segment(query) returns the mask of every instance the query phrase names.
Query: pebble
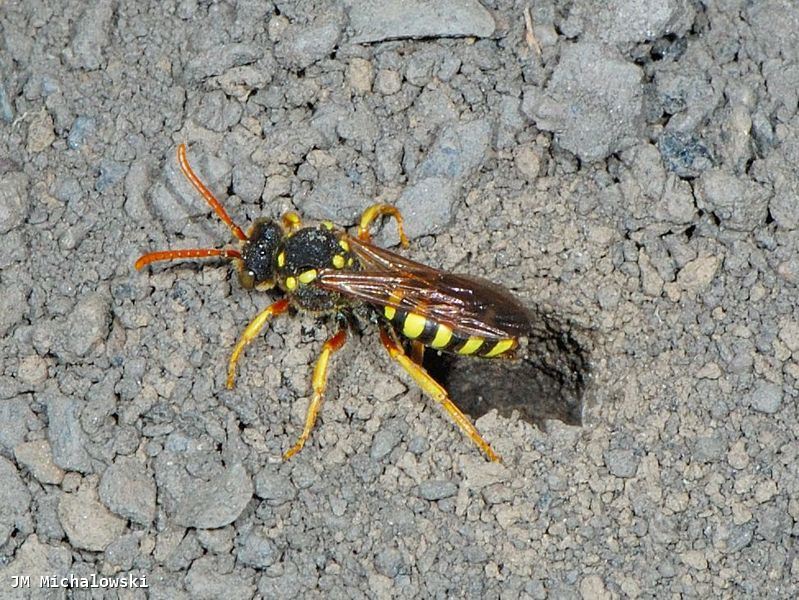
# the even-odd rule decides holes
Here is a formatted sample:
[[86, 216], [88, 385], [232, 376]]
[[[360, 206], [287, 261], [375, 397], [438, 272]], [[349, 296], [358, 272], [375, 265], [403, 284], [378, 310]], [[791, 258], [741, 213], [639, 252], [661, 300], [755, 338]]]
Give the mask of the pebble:
[[20, 362], [17, 372], [17, 376], [20, 381], [30, 387], [38, 389], [47, 380], [48, 374], [48, 365], [47, 361], [36, 354], [32, 354], [23, 358]]
[[38, 419], [29, 407], [30, 401], [30, 395], [22, 395], [0, 401], [0, 449], [6, 452], [10, 452], [25, 440], [28, 430], [28, 423], [33, 423]]
[[434, 177], [444, 177], [452, 179], [458, 179], [467, 177], [479, 169], [483, 162], [490, 143], [492, 131], [491, 123], [486, 119], [477, 120], [446, 127], [442, 130], [426, 157], [414, 173], [414, 178], [419, 179]]
[[217, 598], [224, 598], [228, 600], [249, 600], [255, 597], [256, 587], [253, 581], [254, 575], [252, 571], [244, 570], [238, 570], [231, 572], [218, 562], [223, 559], [213, 556], [207, 555], [193, 560], [185, 576], [184, 582], [190, 598], [201, 600], [211, 600]]
[[635, 476], [639, 461], [635, 454], [632, 450], [624, 449], [614, 449], [607, 452], [605, 456], [605, 462], [611, 474], [617, 477], [624, 478], [629, 478]]
[[232, 523], [243, 512], [253, 495], [253, 483], [248, 473], [242, 465], [236, 464], [227, 469], [224, 473], [207, 482], [199, 482], [190, 490], [186, 490], [186, 496], [178, 502], [172, 518], [175, 523], [186, 527], [203, 528], [218, 528]]
[[401, 88], [402, 81], [401, 74], [397, 71], [393, 69], [381, 69], [376, 73], [374, 84], [375, 91], [383, 95], [392, 95], [398, 92]]
[[103, 49], [108, 43], [110, 24], [114, 9], [112, 0], [98, 0], [97, 2], [87, 3], [83, 13], [75, 25], [73, 30], [74, 34], [70, 46], [71, 53], [67, 55], [67, 60], [72, 66], [90, 70], [98, 69], [104, 64]]
[[0, 287], [0, 336], [6, 336], [17, 324], [21, 322], [26, 311], [28, 309], [27, 298], [29, 290], [22, 282], [2, 282], [2, 287]]
[[341, 38], [341, 24], [333, 20], [325, 20], [305, 26], [289, 25], [282, 33], [279, 41], [275, 47], [275, 58], [288, 68], [296, 70], [304, 69], [328, 56], [335, 48]]
[[9, 538], [15, 530], [25, 531], [26, 527], [23, 521], [30, 518], [29, 511], [31, 496], [26, 485], [21, 478], [15, 465], [5, 458], [0, 456], [0, 508], [0, 545], [5, 545]]
[[275, 563], [278, 557], [278, 553], [274, 544], [270, 539], [254, 532], [250, 532], [245, 538], [243, 543], [237, 550], [236, 555], [238, 560], [245, 565], [259, 569], [263, 569]]
[[77, 494], [67, 493], [62, 495], [59, 501], [57, 510], [60, 523], [73, 546], [77, 548], [92, 551], [102, 551], [125, 531], [126, 525], [124, 520], [113, 514], [88, 491], [81, 490]]
[[395, 39], [419, 38], [454, 37], [464, 36], [489, 37], [494, 33], [495, 23], [490, 13], [477, 0], [440, 0], [436, 2], [427, 2], [423, 0], [407, 0], [403, 2], [396, 2], [392, 0], [372, 0], [368, 2], [357, 2], [352, 4], [349, 11], [350, 25], [355, 32], [350, 41], [354, 43], [367, 43]]
[[419, 483], [419, 495], [426, 500], [435, 501], [454, 496], [457, 492], [458, 487], [454, 482], [447, 480], [429, 480]]
[[[461, 184], [448, 178], [430, 177], [421, 180], [405, 188], [396, 205], [403, 215], [405, 220], [404, 225], [405, 232], [410, 239], [440, 232], [445, 229], [452, 221], [454, 217], [454, 205], [460, 197], [461, 191]], [[397, 240], [395, 231], [391, 230], [387, 236], [389, 240]]]
[[129, 166], [110, 159], [103, 159], [100, 164], [99, 175], [95, 183], [95, 190], [99, 192], [104, 192], [111, 188], [123, 179], [128, 172]]
[[87, 138], [96, 128], [96, 123], [95, 118], [83, 116], [78, 116], [73, 123], [67, 138], [67, 147], [73, 150], [77, 150], [83, 146]]
[[681, 269], [677, 275], [677, 284], [684, 290], [691, 293], [698, 293], [705, 289], [711, 282], [715, 276], [721, 264], [720, 258], [716, 256], [703, 256], [689, 262]]
[[713, 159], [707, 147], [696, 135], [679, 131], [666, 131], [658, 138], [657, 146], [664, 163], [668, 170], [673, 172], [681, 178], [692, 178], [696, 177], [713, 166]]
[[90, 292], [80, 299], [67, 319], [66, 326], [66, 350], [74, 356], [69, 358], [84, 357], [108, 336], [110, 325], [110, 299], [107, 294], [100, 292]]
[[374, 75], [374, 67], [370, 61], [357, 57], [352, 59], [347, 66], [346, 76], [349, 84], [353, 91], [357, 94], [363, 95], [371, 92]]
[[373, 460], [378, 461], [382, 459], [392, 451], [400, 441], [400, 436], [397, 432], [390, 429], [381, 429], [375, 434], [371, 448], [370, 455]]
[[35, 478], [41, 483], [59, 485], [63, 479], [65, 472], [53, 462], [53, 458], [49, 442], [46, 440], [37, 440], [18, 444], [14, 449], [14, 456], [18, 463], [28, 469]]
[[695, 550], [691, 550], [681, 554], [680, 557], [684, 564], [698, 571], [703, 571], [707, 569], [707, 560], [702, 552]]
[[754, 410], [768, 414], [773, 414], [777, 412], [781, 403], [783, 394], [782, 387], [778, 384], [766, 381], [760, 381], [755, 384], [755, 387], [750, 396], [750, 404]]
[[101, 500], [111, 511], [120, 516], [147, 527], [154, 521], [156, 510], [156, 486], [153, 477], [139, 461], [133, 458], [123, 457], [117, 457], [116, 461], [105, 470], [99, 483], [99, 496]]
[[718, 169], [711, 169], [702, 174], [695, 186], [697, 207], [701, 209], [712, 213], [728, 228], [740, 231], [750, 231], [765, 223], [768, 212], [769, 192], [766, 187], [748, 179], [741, 178], [729, 172]]
[[10, 172], [0, 176], [0, 234], [5, 234], [23, 224], [28, 216], [30, 209], [30, 195], [28, 191], [29, 178], [23, 172]]
[[43, 402], [46, 408], [48, 423], [47, 433], [53, 457], [53, 462], [63, 470], [87, 473], [93, 471], [90, 457], [85, 449], [87, 441], [80, 423], [80, 410], [83, 402], [74, 398], [65, 396], [57, 392], [49, 392], [44, 395]]
[[44, 110], [34, 115], [29, 126], [26, 148], [29, 154], [33, 154], [41, 152], [48, 148], [56, 138], [53, 127], [54, 127], [52, 116]]
[[[60, 545], [54, 546], [41, 543], [36, 534], [31, 534], [24, 541], [19, 549], [14, 553], [13, 558], [10, 562], [4, 562], [0, 572], [0, 581], [12, 581], [12, 576], [25, 575], [61, 575], [69, 573], [70, 568], [73, 564], [72, 551]], [[66, 594], [41, 592], [38, 596], [44, 598], [55, 598], [66, 597]], [[6, 597], [19, 599], [31, 597], [35, 594], [14, 594], [8, 591]], [[23, 591], [22, 587], [15, 591]]]
[[554, 132], [558, 142], [562, 147], [588, 162], [597, 161], [634, 145], [643, 137], [643, 90], [641, 69], [607, 47], [591, 43], [579, 43], [566, 46], [545, 90], [531, 87], [525, 91], [521, 111], [536, 123], [539, 129]]

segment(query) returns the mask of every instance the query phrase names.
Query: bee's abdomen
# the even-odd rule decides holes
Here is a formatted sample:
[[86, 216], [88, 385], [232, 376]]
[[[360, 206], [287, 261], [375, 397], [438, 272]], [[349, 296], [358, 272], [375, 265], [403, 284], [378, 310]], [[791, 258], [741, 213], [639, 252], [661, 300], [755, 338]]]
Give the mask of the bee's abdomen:
[[406, 338], [420, 342], [426, 346], [437, 350], [465, 355], [470, 355], [487, 358], [506, 356], [517, 346], [516, 338], [491, 338], [465, 335], [457, 330], [416, 313], [405, 311], [387, 305], [384, 309], [384, 316], [389, 320], [396, 331]]

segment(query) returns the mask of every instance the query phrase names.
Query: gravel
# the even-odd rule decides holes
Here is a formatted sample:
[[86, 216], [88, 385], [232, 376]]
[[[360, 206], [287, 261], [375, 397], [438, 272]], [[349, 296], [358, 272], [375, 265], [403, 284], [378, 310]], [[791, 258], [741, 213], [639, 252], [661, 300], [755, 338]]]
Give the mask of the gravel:
[[[63, 588], [39, 589], [39, 576], [146, 577], [148, 588], [127, 595], [152, 598], [439, 597], [798, 597], [795, 539], [799, 514], [797, 464], [799, 149], [799, 7], [787, 0], [740, 3], [636, 0], [529, 3], [511, 0], [440, 2], [353, 1], [136, 3], [126, 0], [65, 4], [42, 0], [5, 4], [0, 14], [0, 407], [0, 574], [4, 597], [65, 596]], [[314, 362], [335, 324], [316, 315], [292, 314], [275, 319], [241, 356], [236, 388], [225, 389], [227, 359], [245, 324], [279, 295], [243, 290], [225, 260], [156, 264], [137, 272], [132, 264], [141, 253], [168, 248], [219, 248], [236, 240], [180, 172], [174, 151], [186, 142], [190, 163], [240, 226], [290, 210], [350, 227], [372, 201], [400, 206], [412, 246], [398, 251], [418, 261], [502, 283], [532, 308], [536, 319], [524, 360], [511, 364], [425, 355], [445, 380], [504, 462], [493, 465], [385, 354], [367, 317], [332, 361], [325, 402], [305, 450], [285, 463], [279, 458], [302, 431]], [[378, 243], [396, 249], [396, 227], [388, 218], [374, 226]], [[31, 575], [31, 589], [10, 587], [14, 575]]]

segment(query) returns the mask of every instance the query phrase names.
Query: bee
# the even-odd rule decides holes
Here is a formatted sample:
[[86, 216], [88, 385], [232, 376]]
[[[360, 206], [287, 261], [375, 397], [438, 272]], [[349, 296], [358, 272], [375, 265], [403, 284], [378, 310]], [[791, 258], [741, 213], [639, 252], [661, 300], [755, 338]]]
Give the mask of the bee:
[[310, 436], [323, 401], [331, 357], [345, 345], [350, 325], [364, 312], [377, 323], [380, 339], [390, 358], [401, 366], [425, 393], [443, 407], [447, 414], [492, 462], [502, 460], [467, 417], [451, 400], [446, 390], [422, 366], [425, 349], [490, 360], [513, 359], [531, 328], [529, 310], [505, 288], [479, 277], [445, 272], [412, 260], [372, 243], [370, 227], [381, 216], [395, 219], [402, 247], [409, 247], [400, 210], [389, 204], [375, 204], [363, 212], [354, 235], [328, 221], [306, 227], [296, 212], [286, 212], [280, 219], [258, 218], [245, 234], [189, 166], [185, 143], [176, 150], [181, 171], [238, 240], [239, 248], [201, 248], [168, 250], [146, 253], [134, 263], [137, 271], [154, 262], [215, 257], [232, 260], [242, 287], [261, 291], [278, 288], [284, 295], [259, 313], [244, 330], [229, 358], [226, 385], [229, 390], [234, 386], [237, 364], [245, 348], [257, 337], [270, 320], [292, 309], [333, 317], [340, 327], [324, 344], [313, 370], [311, 395], [303, 430], [295, 444], [282, 455], [285, 461], [301, 450]]

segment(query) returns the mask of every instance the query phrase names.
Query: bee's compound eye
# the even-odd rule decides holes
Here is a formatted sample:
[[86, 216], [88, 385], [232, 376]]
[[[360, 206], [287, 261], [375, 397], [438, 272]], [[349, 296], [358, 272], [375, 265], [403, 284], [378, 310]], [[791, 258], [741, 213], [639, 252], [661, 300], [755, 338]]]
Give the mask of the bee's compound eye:
[[239, 272], [239, 280], [242, 286], [247, 289], [252, 289], [255, 285], [255, 274], [252, 270], [248, 270], [244, 269]]

